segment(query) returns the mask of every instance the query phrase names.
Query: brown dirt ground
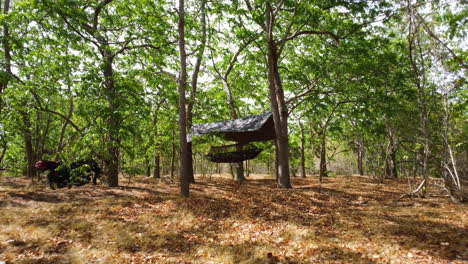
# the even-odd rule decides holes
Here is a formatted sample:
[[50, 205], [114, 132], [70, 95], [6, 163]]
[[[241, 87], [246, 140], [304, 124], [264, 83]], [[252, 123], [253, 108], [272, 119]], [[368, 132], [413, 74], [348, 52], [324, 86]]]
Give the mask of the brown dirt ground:
[[320, 185], [316, 177], [304, 179], [292, 178], [293, 189], [278, 189], [273, 179], [257, 176], [240, 185], [221, 177], [197, 178], [198, 183], [192, 186], [190, 199], [178, 198], [178, 185], [169, 181], [137, 177], [128, 186], [125, 179], [120, 180], [123, 187], [87, 186], [53, 191], [43, 184], [31, 185], [29, 180], [24, 178], [0, 177], [0, 260], [10, 263], [245, 263], [468, 263], [468, 205], [451, 204], [443, 193], [433, 187], [428, 198], [396, 201], [408, 187], [408, 180], [385, 180], [383, 185], [368, 177], [353, 176], [328, 178]]

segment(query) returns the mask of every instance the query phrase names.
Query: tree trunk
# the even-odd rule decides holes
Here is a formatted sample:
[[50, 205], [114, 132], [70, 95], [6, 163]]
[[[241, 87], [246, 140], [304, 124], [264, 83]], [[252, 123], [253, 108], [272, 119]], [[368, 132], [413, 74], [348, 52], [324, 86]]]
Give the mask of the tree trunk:
[[268, 58], [268, 78], [270, 99], [274, 122], [275, 131], [276, 135], [278, 163], [278, 186], [281, 188], [291, 188], [289, 166], [289, 154], [288, 131], [288, 122], [287, 124], [288, 112], [284, 97], [284, 93], [278, 67], [278, 62], [279, 56], [277, 46], [274, 39], [273, 32], [273, 28], [275, 21], [274, 13], [269, 3], [266, 4], [266, 30], [268, 50], [267, 56]]
[[[9, 39], [10, 36], [9, 31], [8, 25], [7, 23], [3, 23], [3, 36], [2, 41], [4, 53], [4, 71], [8, 74], [12, 74], [11, 65], [11, 49]], [[9, 75], [7, 79], [2, 82], [0, 82], [0, 113], [2, 112], [3, 108], [3, 103], [2, 94], [7, 88], [9, 81], [10, 76]], [[3, 14], [6, 15], [9, 13], [10, 4], [10, 0], [5, 0], [3, 7]], [[0, 9], [1, 7], [1, 1], [0, 3]]]
[[186, 93], [187, 71], [186, 53], [185, 46], [185, 15], [184, 0], [179, 0], [179, 18], [178, 22], [179, 44], [180, 61], [181, 69], [179, 85], [179, 126], [180, 148], [180, 195], [183, 197], [189, 197], [189, 187], [190, 179], [194, 176], [189, 175], [191, 169], [188, 167], [191, 165], [188, 160], [188, 157], [187, 130], [186, 101]]
[[385, 163], [384, 168], [385, 178], [392, 178], [392, 174], [391, 163], [388, 156], [385, 156]]
[[176, 146], [174, 142], [172, 145], [171, 165], [170, 174], [171, 179], [174, 179], [175, 165], [176, 148]]
[[146, 171], [146, 175], [147, 177], [151, 177], [151, 162], [149, 158], [145, 156]]
[[[234, 101], [231, 88], [228, 81], [228, 77], [236, 60], [237, 56], [239, 52], [235, 54], [225, 74], [221, 77], [223, 86], [226, 93], [226, 102], [228, 105], [230, 109], [231, 119], [233, 120], [238, 118], [237, 110]], [[245, 179], [243, 162], [240, 162], [236, 163], [236, 175], [234, 178], [235, 181], [244, 181]], [[242, 147], [238, 147], [237, 151], [242, 151]]]
[[398, 148], [397, 144], [397, 138], [396, 138], [394, 133], [393, 128], [390, 122], [387, 122], [386, 126], [389, 139], [389, 144], [386, 152], [385, 155], [386, 176], [390, 178], [397, 178], [397, 166], [396, 157]]
[[[173, 141], [172, 143], [171, 157], [171, 161], [170, 175], [171, 179], [174, 179], [175, 163], [176, 149], [176, 145]], [[175, 130], [172, 130], [172, 138], [175, 138]]]
[[108, 187], [117, 187], [119, 184], [118, 180], [119, 170], [120, 149], [119, 148], [120, 142], [119, 131], [121, 122], [118, 111], [119, 107], [118, 99], [119, 95], [115, 86], [113, 71], [113, 55], [110, 53], [108, 45], [104, 45], [100, 48], [103, 55], [103, 72], [105, 81], [104, 83], [106, 90], [105, 89], [109, 110], [109, 115], [107, 119], [108, 133], [108, 138], [106, 163], [108, 170]]
[[244, 165], [245, 169], [245, 176], [248, 177], [250, 176], [250, 164], [249, 160], [246, 160], [245, 163], [245, 167]]
[[[450, 105], [448, 97], [448, 94], [444, 94], [444, 111], [445, 113], [443, 121], [443, 138], [445, 151], [444, 152], [444, 157], [442, 161], [442, 169], [444, 177], [445, 184], [447, 191], [451, 198], [455, 202], [465, 202], [468, 194], [464, 194], [462, 183], [463, 183], [458, 172], [456, 155], [453, 150], [451, 146], [450, 134], [451, 134], [450, 122], [451, 116]], [[1, 163], [1, 157], [0, 160]]]
[[22, 116], [24, 128], [25, 151], [27, 164], [26, 172], [26, 176], [30, 178], [33, 182], [34, 181], [35, 171], [35, 158], [33, 144], [33, 139], [31, 129], [31, 123], [28, 114], [25, 112], [19, 112]]
[[240, 163], [236, 163], [235, 168], [236, 166], [236, 171], [234, 179], [236, 181], [243, 181], [245, 180], [244, 169], [243, 162], [238, 162]]
[[319, 181], [322, 182], [322, 178], [328, 176], [327, 170], [327, 166], [326, 147], [326, 134], [325, 129], [324, 129], [321, 142], [320, 162], [320, 166]]
[[268, 174], [270, 176], [272, 175], [271, 170], [271, 162], [272, 164], [271, 160], [271, 156], [270, 154], [267, 160], [267, 164]]
[[[192, 142], [187, 142], [187, 156], [188, 154], [187, 160], [188, 164], [187, 165], [188, 168], [189, 184], [195, 184], [194, 171], [193, 151], [193, 149]], [[190, 130], [190, 128], [187, 129]]]
[[360, 134], [359, 136], [358, 134], [355, 144], [356, 146], [356, 157], [357, 161], [358, 173], [361, 177], [362, 176], [364, 175], [363, 160], [363, 145]]
[[158, 114], [159, 108], [157, 108], [154, 114], [153, 119], [154, 143], [154, 148], [155, 146], [154, 153], [154, 162], [153, 177], [157, 179], [161, 178], [161, 164], [160, 166], [161, 160], [161, 156], [158, 141], [159, 132], [158, 127]]
[[397, 162], [396, 158], [397, 150], [392, 148], [392, 150], [390, 154], [391, 168], [392, 169], [391, 173], [391, 177], [394, 178], [398, 178], [398, 173]]
[[358, 147], [357, 154], [357, 158], [358, 172], [360, 176], [363, 176], [364, 175], [363, 160], [363, 155], [362, 151], [360, 147]]
[[[423, 157], [422, 172], [422, 176], [423, 178], [421, 188], [417, 189], [422, 191], [422, 196], [426, 196], [426, 190], [427, 180], [429, 176], [428, 165], [428, 160], [430, 152], [429, 115], [427, 107], [425, 88], [426, 86], [426, 72], [425, 59], [422, 54], [419, 39], [418, 30], [414, 27], [419, 26], [415, 21], [414, 7], [409, 0], [408, 2], [409, 22], [408, 44], [409, 58], [411, 64], [414, 84], [416, 85], [418, 92], [418, 106], [420, 113], [420, 124], [422, 132]], [[419, 54], [415, 49], [415, 48], [419, 48]], [[419, 66], [418, 63], [418, 58], [419, 60]]]
[[0, 164], [2, 163], [3, 159], [5, 156], [5, 154], [7, 150], [7, 142], [3, 140], [2, 139], [3, 144], [2, 149], [2, 151], [0, 155]]
[[[191, 82], [191, 86], [190, 99], [187, 105], [187, 126], [189, 131], [192, 127], [193, 115], [193, 107], [195, 103], [198, 81], [198, 77], [205, 48], [206, 40], [206, 20], [205, 5], [206, 1], [202, 1], [200, 11], [202, 15], [201, 20], [202, 26], [202, 30], [201, 45], [198, 51], [196, 58], [195, 66], [193, 72]], [[189, 178], [189, 183], [193, 184], [195, 183], [193, 163], [193, 151], [192, 142], [187, 142], [187, 153], [188, 157], [187, 160], [188, 164], [187, 166], [189, 170], [188, 172]]]
[[[4, 69], [7, 74], [12, 74], [11, 65], [11, 49], [9, 39], [10, 36], [9, 31], [8, 25], [7, 23], [3, 23], [3, 36], [2, 40], [3, 44], [4, 56], [5, 61], [4, 63], [5, 67]], [[3, 7], [3, 14], [6, 15], [9, 13], [10, 4], [10, 0], [5, 0]], [[1, 95], [6, 88], [8, 84], [8, 78], [4, 83], [0, 83], [0, 93]], [[2, 109], [1, 105], [2, 103], [0, 100], [0, 109]]]
[[275, 172], [274, 170], [275, 174], [275, 178], [278, 183], [279, 179], [279, 175], [278, 160], [278, 143], [275, 139], [275, 149], [274, 153], [275, 155], [274, 166]]
[[70, 105], [67, 117], [63, 122], [60, 135], [58, 144], [56, 150], [55, 161], [58, 161], [60, 157], [60, 153], [61, 153], [64, 147], [64, 146], [63, 142], [67, 126], [68, 126], [70, 118], [71, 118], [73, 111], [74, 107], [73, 102], [73, 97], [71, 97], [70, 100]]
[[414, 159], [412, 165], [413, 163], [413, 167], [412, 174], [413, 180], [416, 180], [417, 174], [418, 176], [419, 168], [419, 153], [417, 153], [414, 155]]
[[308, 121], [310, 125], [309, 129], [310, 133], [310, 147], [311, 163], [310, 165], [311, 169], [310, 170], [310, 174], [314, 175], [315, 171], [316, 173], [315, 166], [315, 157], [319, 158], [318, 152], [315, 145], [314, 144], [314, 140], [313, 140], [316, 136], [317, 135], [314, 129], [312, 120], [309, 119]]
[[298, 124], [300, 131], [300, 150], [301, 160], [300, 164], [301, 168], [301, 176], [302, 178], [306, 178], [305, 158], [305, 139], [304, 130], [300, 120], [298, 118]]
[[156, 152], [154, 158], [154, 163], [153, 178], [160, 179], [161, 177], [160, 159], [160, 156], [159, 151], [156, 150]]

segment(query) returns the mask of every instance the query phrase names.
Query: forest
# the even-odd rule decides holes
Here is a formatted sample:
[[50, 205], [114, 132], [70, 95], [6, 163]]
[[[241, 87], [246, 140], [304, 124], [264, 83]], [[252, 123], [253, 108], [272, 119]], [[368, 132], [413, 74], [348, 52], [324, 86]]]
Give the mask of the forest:
[[0, 0], [0, 191], [0, 263], [134, 263], [465, 263], [468, 259], [467, 203], [468, 197], [468, 1], [462, 0], [82, 0]]

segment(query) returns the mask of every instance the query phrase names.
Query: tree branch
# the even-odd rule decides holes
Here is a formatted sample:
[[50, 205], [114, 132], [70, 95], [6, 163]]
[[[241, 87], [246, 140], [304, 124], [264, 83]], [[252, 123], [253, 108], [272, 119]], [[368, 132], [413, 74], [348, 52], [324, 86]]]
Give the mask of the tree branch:
[[232, 58], [231, 59], [228, 67], [223, 77], [223, 79], [227, 80], [228, 77], [234, 66], [237, 61], [238, 56], [242, 53], [242, 51], [248, 47], [255, 39], [253, 36], [252, 38], [239, 47], [239, 48]]
[[460, 57], [445, 43], [438, 37], [436, 36], [432, 30], [430, 30], [430, 29], [425, 21], [417, 11], [416, 10], [415, 14], [419, 21], [423, 26], [424, 29], [428, 34], [430, 36], [443, 46], [445, 48], [446, 48], [453, 57], [454, 59], [458, 61], [458, 62], [463, 68], [468, 69], [468, 65], [465, 63], [464, 59]]
[[98, 23], [99, 16], [103, 8], [107, 5], [113, 1], [114, 0], [104, 0], [102, 3], [97, 6], [94, 13], [93, 22], [93, 30], [96, 31], [97, 31]]
[[[119, 54], [122, 53], [127, 50], [131, 50], [141, 48], [150, 48], [156, 50], [160, 50], [161, 48], [160, 46], [156, 46], [152, 44], [145, 44], [129, 46], [130, 41], [126, 43], [121, 49], [114, 53], [112, 57], [114, 57]], [[174, 44], [177, 42], [171, 42], [167, 44]]]
[[43, 107], [40, 99], [38, 95], [31, 89], [30, 90], [31, 93], [35, 99], [37, 103], [37, 105], [35, 108], [35, 109], [46, 112], [51, 113], [57, 115], [68, 122], [69, 124], [73, 126], [73, 127], [77, 132], [81, 132], [82, 130], [69, 118], [63, 114], [59, 112], [52, 110]]
[[330, 36], [338, 43], [340, 40], [339, 36], [331, 32], [327, 31], [320, 31], [310, 30], [306, 30], [304, 31], [299, 31], [288, 37], [287, 37], [280, 41], [280, 44], [284, 44], [284, 42], [292, 40], [296, 38], [297, 37], [304, 35], [328, 35]]

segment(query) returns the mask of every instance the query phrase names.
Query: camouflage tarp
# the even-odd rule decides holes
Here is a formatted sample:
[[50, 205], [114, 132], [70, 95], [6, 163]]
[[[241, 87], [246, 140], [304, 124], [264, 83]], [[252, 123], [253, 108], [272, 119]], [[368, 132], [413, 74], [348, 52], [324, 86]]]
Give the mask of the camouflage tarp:
[[275, 137], [272, 114], [270, 111], [266, 113], [249, 116], [237, 119], [218, 122], [198, 124], [193, 125], [190, 135], [191, 137], [202, 136], [208, 134], [223, 134], [226, 139], [238, 142], [262, 141], [274, 139]]

